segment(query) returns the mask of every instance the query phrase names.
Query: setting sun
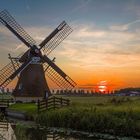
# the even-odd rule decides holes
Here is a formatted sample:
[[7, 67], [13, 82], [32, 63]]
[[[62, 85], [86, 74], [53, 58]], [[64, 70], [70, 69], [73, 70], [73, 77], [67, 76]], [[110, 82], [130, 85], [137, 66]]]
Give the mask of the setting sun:
[[98, 86], [100, 92], [105, 93], [106, 92], [106, 88], [108, 87], [104, 86], [100, 85], [102, 86]]
[[107, 81], [100, 81], [98, 84], [98, 91], [102, 93], [107, 93]]

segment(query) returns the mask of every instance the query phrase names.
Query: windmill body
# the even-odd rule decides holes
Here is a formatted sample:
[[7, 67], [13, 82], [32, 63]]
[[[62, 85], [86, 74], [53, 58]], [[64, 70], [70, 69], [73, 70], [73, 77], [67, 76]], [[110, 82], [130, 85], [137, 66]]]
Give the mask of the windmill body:
[[72, 30], [68, 24], [64, 21], [47, 37], [38, 45], [36, 45], [36, 42], [31, 37], [15, 20], [5, 9], [4, 11], [0, 12], [0, 22], [5, 26], [20, 40], [29, 48], [25, 53], [16, 57], [12, 57], [9, 55], [11, 62], [5, 66], [5, 67], [0, 70], [0, 87], [3, 88], [7, 86], [15, 77], [18, 77], [18, 81], [16, 86], [13, 92], [13, 94], [17, 99], [19, 96], [20, 100], [22, 96], [22, 98], [36, 97], [38, 100], [38, 98], [47, 97], [51, 94], [50, 91], [48, 84], [46, 80], [45, 73], [47, 73], [47, 76], [55, 83], [61, 88], [67, 89], [71, 89], [76, 86], [76, 83], [67, 75], [54, 63], [54, 59], [52, 60], [49, 59], [48, 56], [72, 31]]
[[13, 92], [14, 96], [27, 97], [45, 97], [45, 94], [49, 94], [50, 96], [50, 91], [46, 80], [44, 71], [43, 66], [42, 64], [31, 64], [23, 70], [20, 74], [17, 84], [14, 91]]
[[42, 63], [40, 57], [38, 57], [36, 53], [32, 53], [30, 50], [26, 52], [19, 60], [20, 63], [24, 63], [28, 61], [28, 60], [32, 60], [31, 64], [26, 67], [20, 74], [17, 84], [13, 92], [13, 95], [16, 97], [46, 97], [46, 94], [49, 95], [51, 94], [47, 83], [43, 66], [43, 61]]

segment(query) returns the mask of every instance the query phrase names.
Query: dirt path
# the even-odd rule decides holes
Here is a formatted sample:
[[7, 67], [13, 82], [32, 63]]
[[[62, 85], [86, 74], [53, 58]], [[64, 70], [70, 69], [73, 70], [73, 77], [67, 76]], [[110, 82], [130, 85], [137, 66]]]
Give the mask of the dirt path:
[[8, 125], [8, 130], [3, 128], [0, 128], [0, 140], [16, 140], [16, 137], [10, 123]]

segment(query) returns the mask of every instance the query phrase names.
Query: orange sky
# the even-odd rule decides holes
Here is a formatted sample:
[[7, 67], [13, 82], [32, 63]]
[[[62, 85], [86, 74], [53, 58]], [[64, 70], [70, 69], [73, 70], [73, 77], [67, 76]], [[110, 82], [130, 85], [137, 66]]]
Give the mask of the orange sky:
[[[107, 90], [111, 91], [111, 90], [123, 88], [128, 87], [139, 87], [139, 81], [140, 83], [139, 76], [139, 71], [134, 69], [134, 70], [128, 67], [126, 68], [118, 68], [120, 69], [114, 68], [105, 68], [97, 67], [94, 69], [88, 70], [80, 68], [67, 65], [67, 66], [62, 64], [58, 64], [74, 81], [78, 84], [77, 87], [85, 87], [89, 85], [92, 85], [89, 87], [93, 87], [93, 90], [97, 90], [98, 85], [103, 85], [99, 83], [102, 81], [106, 81], [106, 85], [108, 89]], [[16, 80], [9, 85], [10, 88], [12, 88], [15, 86]], [[52, 82], [49, 81], [50, 88], [55, 87], [57, 88], [57, 86], [55, 85], [52, 86]], [[91, 88], [90, 90], [92, 90]], [[47, 76], [47, 73], [46, 74]]]

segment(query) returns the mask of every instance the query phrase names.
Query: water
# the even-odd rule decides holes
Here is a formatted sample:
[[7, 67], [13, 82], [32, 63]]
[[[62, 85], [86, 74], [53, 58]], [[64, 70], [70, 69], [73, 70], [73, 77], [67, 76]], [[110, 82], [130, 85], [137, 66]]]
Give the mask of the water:
[[21, 130], [21, 129], [17, 131], [16, 130], [16, 134], [17, 140], [98, 140], [93, 138], [89, 139], [91, 138], [81, 137], [83, 136], [79, 137], [73, 136], [68, 136], [67, 134], [67, 136], [63, 134], [59, 134], [52, 132], [51, 132], [47, 130], [42, 129], [30, 128], [26, 128], [28, 129]]

